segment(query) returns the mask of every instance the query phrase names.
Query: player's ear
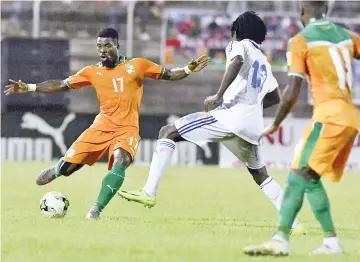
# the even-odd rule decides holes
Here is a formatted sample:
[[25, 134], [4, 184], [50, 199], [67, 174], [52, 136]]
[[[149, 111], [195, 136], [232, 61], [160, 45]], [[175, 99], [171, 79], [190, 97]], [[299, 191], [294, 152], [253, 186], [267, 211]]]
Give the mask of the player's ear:
[[329, 10], [329, 7], [327, 3], [325, 6], [325, 13], [323, 14], [327, 15]]

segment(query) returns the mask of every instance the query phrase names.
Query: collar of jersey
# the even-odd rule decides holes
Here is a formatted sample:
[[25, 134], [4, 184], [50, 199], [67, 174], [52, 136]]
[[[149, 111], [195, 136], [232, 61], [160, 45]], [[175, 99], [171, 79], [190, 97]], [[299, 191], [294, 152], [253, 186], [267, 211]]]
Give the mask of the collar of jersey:
[[312, 21], [307, 25], [325, 25], [331, 22], [326, 18], [325, 17], [323, 18], [316, 19]]
[[242, 40], [246, 40], [253, 44], [254, 47], [258, 49], [260, 49], [259, 43], [258, 45], [255, 41], [254, 41], [250, 39], [244, 39]]

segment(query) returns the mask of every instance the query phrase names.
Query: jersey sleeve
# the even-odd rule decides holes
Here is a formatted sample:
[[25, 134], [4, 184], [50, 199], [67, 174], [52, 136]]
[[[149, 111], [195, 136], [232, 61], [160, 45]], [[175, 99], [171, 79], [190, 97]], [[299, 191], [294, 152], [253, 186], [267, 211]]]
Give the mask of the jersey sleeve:
[[353, 42], [354, 53], [353, 57], [360, 60], [360, 37], [355, 33], [351, 31], [348, 31], [352, 38]]
[[144, 77], [146, 77], [154, 79], [161, 79], [161, 78], [165, 71], [165, 68], [162, 66], [143, 58], [139, 58], [140, 65], [143, 71], [144, 75]]
[[244, 44], [238, 41], [233, 41], [229, 43], [226, 49], [227, 53], [226, 51], [227, 61], [229, 62], [235, 57], [238, 55], [244, 57], [245, 49]]
[[89, 80], [90, 78], [90, 67], [88, 66], [78, 71], [75, 75], [69, 76], [66, 80], [65, 78], [66, 85], [70, 88], [71, 88], [75, 89], [93, 85], [92, 84]]
[[279, 88], [279, 85], [276, 79], [273, 75], [272, 73], [270, 74], [269, 75], [267, 81], [267, 83], [266, 83], [268, 86], [268, 93], [273, 92], [278, 86]]
[[289, 40], [286, 56], [288, 68], [288, 75], [291, 76], [297, 76], [305, 79], [307, 77], [305, 77], [307, 73], [306, 68], [306, 61], [307, 47], [307, 43], [304, 37], [300, 35], [298, 35]]

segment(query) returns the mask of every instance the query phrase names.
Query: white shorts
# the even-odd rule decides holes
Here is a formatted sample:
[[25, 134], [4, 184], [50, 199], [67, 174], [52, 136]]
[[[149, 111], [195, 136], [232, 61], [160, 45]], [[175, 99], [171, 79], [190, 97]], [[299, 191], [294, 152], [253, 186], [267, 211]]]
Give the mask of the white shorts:
[[175, 121], [175, 126], [180, 136], [188, 141], [196, 144], [200, 147], [209, 142], [220, 142], [248, 167], [252, 169], [258, 169], [264, 167], [265, 165], [259, 153], [259, 146], [250, 143], [239, 137], [227, 129], [208, 112], [197, 112], [185, 116]]

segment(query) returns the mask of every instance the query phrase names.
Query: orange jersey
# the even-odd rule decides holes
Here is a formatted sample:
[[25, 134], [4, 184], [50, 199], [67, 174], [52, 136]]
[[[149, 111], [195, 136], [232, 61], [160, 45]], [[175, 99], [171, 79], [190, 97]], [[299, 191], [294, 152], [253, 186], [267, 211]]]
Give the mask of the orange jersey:
[[352, 58], [360, 58], [360, 38], [354, 33], [332, 23], [326, 19], [319, 19], [307, 25], [300, 33], [290, 40], [287, 55], [289, 74], [305, 78], [305, 76], [309, 77], [311, 94], [314, 101], [314, 114], [313, 119], [320, 122], [336, 124], [360, 129], [360, 118], [356, 108], [352, 101]]
[[66, 82], [69, 87], [75, 89], [87, 86], [94, 86], [100, 103], [100, 112], [95, 119], [92, 128], [104, 131], [114, 131], [121, 127], [132, 127], [139, 128], [139, 120], [140, 106], [143, 93], [143, 81], [145, 77], [156, 79], [160, 78], [164, 72], [165, 68], [146, 59], [142, 58], [129, 58], [121, 56], [114, 68], [110, 68], [103, 66], [100, 62], [96, 65], [91, 65], [81, 69], [78, 73], [67, 78]]

